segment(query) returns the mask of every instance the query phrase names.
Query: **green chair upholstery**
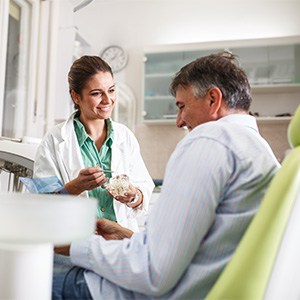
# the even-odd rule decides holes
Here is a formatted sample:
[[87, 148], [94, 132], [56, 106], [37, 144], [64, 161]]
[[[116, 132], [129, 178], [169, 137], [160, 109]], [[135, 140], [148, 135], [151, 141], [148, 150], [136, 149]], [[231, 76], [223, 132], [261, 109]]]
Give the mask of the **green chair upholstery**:
[[[295, 244], [295, 241], [300, 240], [300, 105], [294, 115], [289, 125], [288, 136], [290, 143], [294, 147], [283, 161], [282, 166], [273, 179], [258, 211], [237, 248], [232, 258], [219, 277], [217, 281], [207, 296], [206, 300], [237, 299], [235, 300], [286, 299], [300, 299], [300, 287], [299, 276], [296, 277], [298, 284], [294, 284], [293, 280], [287, 280], [287, 278], [294, 278], [293, 274], [287, 276], [290, 271], [293, 267], [293, 262], [297, 263], [297, 257], [299, 262], [296, 272], [300, 273], [300, 250], [294, 256], [289, 264], [289, 269], [283, 272], [275, 266], [278, 262], [280, 266], [287, 266], [288, 253], [294, 253], [293, 247], [300, 249], [300, 242]], [[299, 213], [293, 214], [293, 210], [299, 206]], [[284, 237], [288, 234], [294, 238], [287, 239]], [[276, 270], [276, 276], [272, 276], [273, 270]], [[292, 293], [293, 296], [289, 297], [287, 295]], [[293, 217], [293, 225], [291, 221], [292, 215]], [[280, 293], [277, 293], [277, 289], [280, 289]]]
[[300, 145], [300, 106], [299, 106], [296, 111], [289, 125], [288, 130], [288, 140], [290, 144], [291, 147], [296, 147]]

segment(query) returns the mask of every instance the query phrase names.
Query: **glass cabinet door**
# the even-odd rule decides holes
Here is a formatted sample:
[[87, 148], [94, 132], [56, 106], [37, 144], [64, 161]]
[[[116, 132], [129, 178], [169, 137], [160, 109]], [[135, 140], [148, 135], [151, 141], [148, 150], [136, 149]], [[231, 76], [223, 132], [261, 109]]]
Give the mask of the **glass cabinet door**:
[[231, 50], [234, 54], [238, 55], [241, 65], [245, 70], [252, 86], [267, 85], [278, 84], [295, 83], [297, 82], [295, 74], [295, 63], [299, 58], [297, 58], [296, 49], [297, 45], [290, 45], [262, 46], [257, 47], [233, 48]]
[[181, 67], [183, 59], [183, 53], [179, 52], [174, 52], [172, 53], [154, 53], [146, 54], [145, 59], [145, 67], [144, 90], [144, 107], [143, 116], [145, 120], [166, 119], [173, 118], [176, 113], [176, 109], [173, 98], [169, 92], [169, 87], [175, 72]]
[[[145, 53], [144, 80], [144, 87], [143, 118], [146, 123], [155, 123], [155, 121], [166, 123], [171, 119], [175, 119], [177, 114], [177, 110], [174, 99], [169, 92], [169, 87], [173, 77], [183, 66], [198, 58], [227, 49], [238, 56], [240, 64], [247, 74], [252, 88], [253, 93], [267, 94], [268, 93], [289, 93], [300, 90], [300, 44], [299, 39], [295, 42], [272, 45], [266, 41], [264, 45], [246, 46], [230, 47], [219, 47], [205, 49], [167, 52]], [[289, 110], [293, 111], [293, 109], [299, 101], [291, 99], [290, 108]], [[280, 113], [267, 111], [262, 115], [270, 116], [274, 116]], [[285, 111], [280, 108], [281, 103], [277, 103], [278, 111]]]

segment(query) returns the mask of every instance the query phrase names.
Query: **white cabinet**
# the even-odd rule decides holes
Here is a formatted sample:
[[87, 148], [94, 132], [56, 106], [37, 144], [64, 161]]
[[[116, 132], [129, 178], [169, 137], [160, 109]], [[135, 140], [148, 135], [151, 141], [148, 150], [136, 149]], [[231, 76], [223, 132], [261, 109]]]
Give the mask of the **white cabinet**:
[[300, 37], [289, 37], [289, 38], [237, 41], [232, 41], [212, 43], [206, 43], [194, 45], [170, 46], [163, 48], [153, 48], [145, 52], [144, 81], [143, 119], [145, 123], [174, 123], [177, 111], [173, 97], [169, 94], [169, 88], [171, 81], [175, 74], [182, 67], [196, 58], [227, 49], [238, 56], [241, 65], [247, 73], [252, 89], [253, 100], [250, 111], [258, 116], [259, 121], [289, 121], [289, 117], [300, 103]]

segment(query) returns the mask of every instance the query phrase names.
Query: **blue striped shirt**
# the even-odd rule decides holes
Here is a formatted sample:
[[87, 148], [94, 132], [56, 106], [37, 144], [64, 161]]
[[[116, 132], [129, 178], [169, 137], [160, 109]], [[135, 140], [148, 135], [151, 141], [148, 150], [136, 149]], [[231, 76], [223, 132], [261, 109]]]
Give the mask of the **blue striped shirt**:
[[74, 263], [87, 269], [85, 276], [92, 295], [94, 299], [200, 299], [204, 298], [229, 260], [256, 211], [271, 179], [280, 166], [266, 141], [260, 136], [255, 119], [251, 116], [233, 114], [212, 122], [200, 125], [194, 129], [179, 143], [170, 158], [166, 168], [164, 182], [160, 196], [151, 212], [144, 232], [136, 233], [130, 239], [107, 241], [101, 237], [93, 236], [87, 241], [79, 242], [71, 245], [71, 259]]

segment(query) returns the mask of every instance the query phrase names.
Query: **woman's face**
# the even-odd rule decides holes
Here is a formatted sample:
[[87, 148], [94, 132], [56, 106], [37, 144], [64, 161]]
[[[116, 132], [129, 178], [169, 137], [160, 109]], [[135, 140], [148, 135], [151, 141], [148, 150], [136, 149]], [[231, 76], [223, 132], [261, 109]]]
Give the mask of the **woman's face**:
[[112, 75], [108, 72], [99, 72], [89, 79], [82, 91], [82, 95], [77, 94], [73, 95], [73, 100], [80, 108], [80, 113], [81, 117], [91, 120], [96, 119], [106, 119], [110, 117], [116, 101], [116, 95], [115, 84]]

